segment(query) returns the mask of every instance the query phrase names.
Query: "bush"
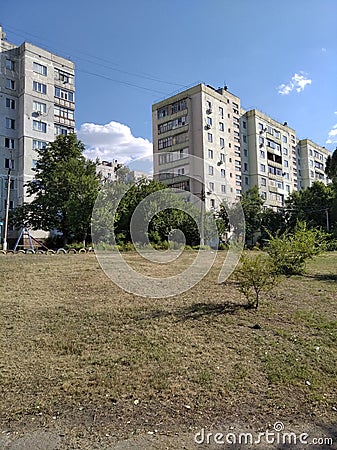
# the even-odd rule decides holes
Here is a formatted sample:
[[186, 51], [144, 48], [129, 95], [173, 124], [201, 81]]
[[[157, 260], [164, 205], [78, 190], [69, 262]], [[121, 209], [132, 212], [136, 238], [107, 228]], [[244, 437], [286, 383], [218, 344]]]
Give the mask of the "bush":
[[324, 250], [324, 245], [325, 235], [318, 230], [313, 230], [307, 229], [305, 222], [298, 222], [294, 230], [293, 234], [287, 233], [283, 233], [281, 236], [271, 237], [267, 249], [266, 249], [272, 260], [278, 274], [283, 274], [288, 276], [298, 274], [304, 274], [305, 268], [306, 260], [310, 259]]
[[234, 278], [237, 283], [238, 290], [245, 296], [248, 302], [248, 307], [257, 309], [259, 304], [260, 294], [261, 292], [268, 291], [274, 287], [277, 283], [277, 277], [271, 256], [262, 253], [254, 256], [245, 254], [241, 257], [240, 263], [233, 275]]

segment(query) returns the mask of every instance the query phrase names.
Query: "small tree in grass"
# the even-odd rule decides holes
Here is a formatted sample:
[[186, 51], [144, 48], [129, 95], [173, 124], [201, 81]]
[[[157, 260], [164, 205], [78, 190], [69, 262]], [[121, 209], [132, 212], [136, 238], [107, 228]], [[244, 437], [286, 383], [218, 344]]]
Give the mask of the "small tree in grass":
[[269, 243], [267, 251], [271, 258], [274, 266], [277, 273], [289, 276], [292, 275], [299, 275], [304, 273], [306, 261], [324, 250], [324, 235], [320, 230], [308, 229], [305, 222], [298, 222], [293, 233], [284, 233], [280, 236], [270, 237]]
[[252, 255], [244, 254], [241, 258], [240, 264], [234, 273], [234, 278], [237, 283], [238, 290], [247, 298], [248, 303], [248, 307], [257, 309], [258, 307], [261, 293], [268, 291], [276, 285], [277, 281], [277, 277], [272, 260], [268, 255], [262, 253], [257, 255]]

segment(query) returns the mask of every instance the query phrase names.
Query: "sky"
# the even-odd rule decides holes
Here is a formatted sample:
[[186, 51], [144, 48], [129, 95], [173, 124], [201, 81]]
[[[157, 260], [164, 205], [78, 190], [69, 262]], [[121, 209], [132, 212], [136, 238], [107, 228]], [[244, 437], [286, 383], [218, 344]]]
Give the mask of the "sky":
[[87, 156], [126, 163], [139, 158], [150, 158], [152, 153], [152, 104], [200, 82], [217, 87], [227, 85], [230, 92], [240, 97], [242, 106], [246, 109], [256, 108], [282, 123], [287, 120], [289, 126], [296, 130], [298, 139], [308, 138], [332, 151], [337, 147], [337, 0], [331, 0], [141, 0], [95, 0], [60, 0], [56, 3], [37, 0], [32, 3], [25, 0], [6, 0], [1, 5], [0, 22], [8, 40], [18, 45], [26, 41], [70, 59], [75, 63], [76, 103], [76, 129], [78, 136], [87, 146]]

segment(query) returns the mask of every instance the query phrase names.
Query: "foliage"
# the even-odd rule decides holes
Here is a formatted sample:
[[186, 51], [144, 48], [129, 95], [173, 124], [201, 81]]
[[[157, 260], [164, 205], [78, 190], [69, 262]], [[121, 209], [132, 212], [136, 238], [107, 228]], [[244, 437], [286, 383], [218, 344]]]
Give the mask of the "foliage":
[[257, 186], [255, 186], [243, 193], [240, 202], [230, 204], [227, 202], [223, 202], [220, 206], [218, 216], [222, 223], [221, 227], [229, 232], [233, 231], [238, 235], [245, 235], [247, 244], [253, 244], [257, 233], [261, 230], [261, 221], [264, 201], [259, 194]]
[[270, 238], [267, 251], [273, 262], [275, 269], [278, 274], [291, 275], [300, 274], [304, 273], [306, 260], [310, 259], [321, 252], [324, 248], [324, 235], [318, 230], [308, 229], [305, 222], [298, 222], [293, 233], [286, 232], [281, 235], [277, 235]]
[[326, 175], [330, 178], [335, 185], [337, 185], [337, 147], [331, 156], [329, 155], [326, 162], [326, 167], [325, 171]]
[[238, 290], [245, 296], [248, 302], [248, 307], [257, 309], [259, 304], [260, 296], [261, 292], [266, 292], [273, 288], [277, 282], [277, 276], [273, 264], [273, 262], [270, 256], [262, 253], [255, 255], [251, 255], [247, 253], [241, 257], [240, 263], [233, 275], [234, 278], [237, 283]]
[[[166, 248], [168, 240], [184, 243], [191, 246], [200, 244], [200, 226], [198, 230], [201, 216], [199, 207], [184, 201], [183, 197], [169, 189], [163, 184], [154, 180], [143, 179], [134, 184], [123, 183], [118, 181], [113, 183], [104, 185], [97, 200], [92, 221], [96, 242], [103, 242], [121, 245], [131, 241], [145, 245], [150, 242], [161, 248]], [[217, 228], [212, 225], [213, 214], [206, 213], [204, 219], [204, 232], [205, 242], [211, 242]], [[130, 227], [133, 221], [136, 226]], [[134, 235], [131, 236], [131, 227]], [[180, 230], [177, 234], [176, 230]]]
[[333, 208], [333, 202], [335, 195], [334, 191], [331, 185], [326, 186], [321, 182], [314, 182], [312, 186], [300, 191], [296, 191], [292, 192], [286, 202], [286, 218], [288, 226], [292, 229], [294, 229], [298, 221], [305, 221], [309, 229], [310, 228], [320, 227], [327, 230], [327, 212], [329, 212], [330, 228], [334, 221]]
[[12, 214], [11, 223], [19, 227], [25, 224], [33, 229], [40, 229], [48, 231], [55, 230], [62, 234], [64, 245], [70, 240], [79, 241], [84, 240], [87, 235], [93, 206], [100, 187], [100, 178], [96, 173], [97, 163], [85, 159], [83, 152], [85, 148], [83, 143], [77, 139], [76, 134], [70, 134], [66, 136], [60, 135], [44, 149], [37, 150], [38, 156], [35, 172], [35, 178], [27, 184], [27, 194], [33, 198], [31, 202], [17, 208]]

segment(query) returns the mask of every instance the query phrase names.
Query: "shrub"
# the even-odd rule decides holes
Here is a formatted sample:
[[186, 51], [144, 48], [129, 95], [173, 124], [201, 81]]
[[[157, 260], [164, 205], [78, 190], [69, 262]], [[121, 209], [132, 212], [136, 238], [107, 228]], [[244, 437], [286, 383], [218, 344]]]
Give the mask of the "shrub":
[[304, 274], [305, 268], [306, 260], [310, 259], [321, 252], [324, 248], [324, 240], [325, 236], [318, 230], [313, 230], [307, 229], [305, 222], [298, 222], [292, 234], [288, 233], [284, 233], [280, 236], [271, 237], [267, 249], [266, 249], [272, 260], [278, 274], [283, 274], [288, 276], [298, 274]]
[[261, 292], [268, 291], [274, 287], [277, 283], [277, 277], [271, 257], [268, 255], [261, 253], [257, 255], [244, 254], [241, 258], [240, 263], [233, 275], [234, 278], [237, 283], [237, 288], [246, 298], [248, 302], [248, 307], [257, 309], [259, 304], [260, 294]]

